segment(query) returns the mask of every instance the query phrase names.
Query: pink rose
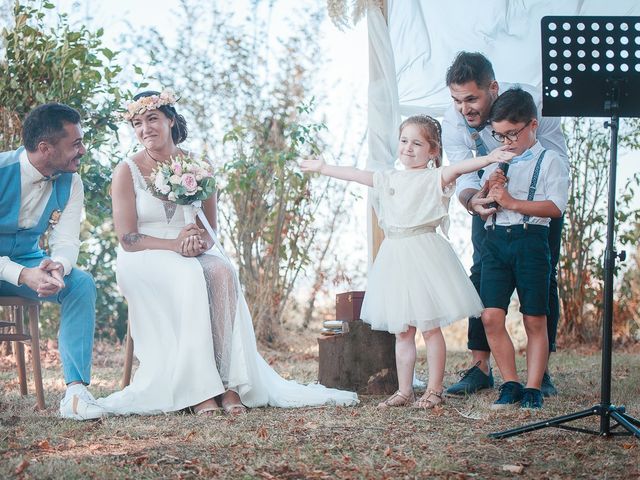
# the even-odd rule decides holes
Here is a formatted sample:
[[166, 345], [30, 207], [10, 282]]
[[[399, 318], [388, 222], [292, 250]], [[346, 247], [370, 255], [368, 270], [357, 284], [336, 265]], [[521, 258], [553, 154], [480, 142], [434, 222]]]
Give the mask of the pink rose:
[[179, 176], [182, 175], [182, 166], [177, 162], [173, 162], [171, 166], [172, 169], [175, 174]]
[[194, 174], [186, 173], [181, 178], [181, 182], [182, 186], [184, 186], [186, 190], [188, 195], [192, 195], [197, 192], [198, 186], [196, 178]]

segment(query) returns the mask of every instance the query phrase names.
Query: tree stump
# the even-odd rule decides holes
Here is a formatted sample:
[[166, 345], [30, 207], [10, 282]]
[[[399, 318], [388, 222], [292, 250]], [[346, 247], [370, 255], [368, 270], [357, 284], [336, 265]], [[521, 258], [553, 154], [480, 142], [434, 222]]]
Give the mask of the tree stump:
[[319, 350], [319, 382], [325, 386], [355, 391], [359, 394], [382, 395], [391, 394], [397, 390], [397, 374], [395, 362], [395, 336], [387, 332], [371, 330], [370, 326], [360, 320], [348, 321], [348, 332], [338, 335], [318, 338]]

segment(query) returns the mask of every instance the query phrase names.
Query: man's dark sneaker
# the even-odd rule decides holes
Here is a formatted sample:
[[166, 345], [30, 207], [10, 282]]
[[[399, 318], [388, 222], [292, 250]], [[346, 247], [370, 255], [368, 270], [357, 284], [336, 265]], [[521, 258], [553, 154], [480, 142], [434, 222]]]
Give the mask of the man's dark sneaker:
[[520, 408], [527, 409], [542, 409], [544, 401], [542, 392], [540, 390], [532, 388], [524, 388], [522, 395], [522, 398], [520, 402]]
[[524, 387], [518, 382], [511, 381], [503, 383], [499, 388], [499, 398], [492, 404], [491, 409], [496, 410], [516, 406], [522, 400]]
[[467, 370], [460, 372], [460, 380], [448, 388], [445, 393], [451, 395], [466, 395], [475, 393], [479, 390], [494, 387], [494, 380], [491, 368], [489, 370], [489, 375], [486, 374], [479, 368], [480, 362], [477, 362], [474, 366]]
[[545, 371], [543, 375], [541, 387], [542, 395], [545, 397], [557, 396], [558, 392], [549, 374]]

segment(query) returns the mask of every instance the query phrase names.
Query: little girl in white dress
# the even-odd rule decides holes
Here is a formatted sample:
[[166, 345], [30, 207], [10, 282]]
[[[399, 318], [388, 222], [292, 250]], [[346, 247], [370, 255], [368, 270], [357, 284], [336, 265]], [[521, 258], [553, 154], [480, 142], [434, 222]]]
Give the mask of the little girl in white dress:
[[[459, 176], [482, 168], [491, 163], [509, 161], [514, 155], [502, 149], [495, 150], [487, 156], [462, 161], [450, 166], [442, 167], [441, 127], [435, 119], [424, 114], [407, 118], [400, 126], [398, 156], [405, 169], [373, 172], [349, 167], [328, 165], [320, 159], [302, 161], [302, 171], [314, 172], [344, 180], [357, 182], [372, 187], [372, 202], [385, 237], [368, 276], [368, 282], [360, 317], [375, 330], [383, 330], [396, 334], [396, 358], [399, 386], [398, 391], [378, 406], [383, 407], [414, 405], [423, 408], [432, 408], [442, 402], [443, 381], [446, 355], [446, 345], [440, 328], [468, 316], [478, 316], [483, 308], [481, 301], [461, 264], [447, 240], [435, 231], [437, 226], [447, 235], [449, 201]], [[426, 392], [416, 403], [412, 385], [416, 354], [415, 335], [417, 328], [421, 331], [426, 344], [429, 376]]]

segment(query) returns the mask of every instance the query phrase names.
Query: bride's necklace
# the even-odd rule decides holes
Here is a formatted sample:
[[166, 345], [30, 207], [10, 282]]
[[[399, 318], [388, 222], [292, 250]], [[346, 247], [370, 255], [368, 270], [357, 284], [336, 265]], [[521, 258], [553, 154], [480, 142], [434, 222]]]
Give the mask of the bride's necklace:
[[145, 148], [145, 152], [147, 156], [157, 164], [158, 163], [160, 163], [160, 160], [156, 158], [152, 155], [151, 154], [147, 148]]
[[[165, 163], [165, 162], [158, 159], [153, 156], [145, 146], [145, 152], [147, 156], [157, 164], [160, 163]], [[182, 153], [184, 153], [184, 151], [180, 148], [178, 146], [178, 151]]]

